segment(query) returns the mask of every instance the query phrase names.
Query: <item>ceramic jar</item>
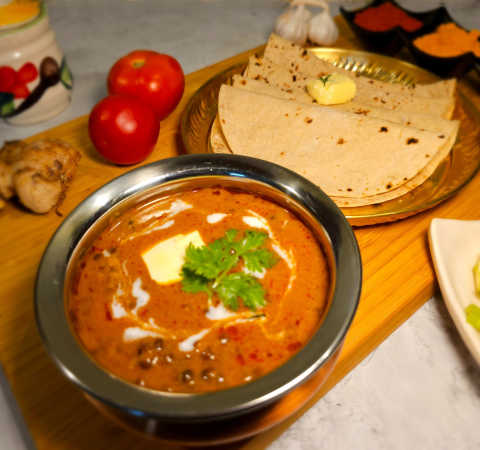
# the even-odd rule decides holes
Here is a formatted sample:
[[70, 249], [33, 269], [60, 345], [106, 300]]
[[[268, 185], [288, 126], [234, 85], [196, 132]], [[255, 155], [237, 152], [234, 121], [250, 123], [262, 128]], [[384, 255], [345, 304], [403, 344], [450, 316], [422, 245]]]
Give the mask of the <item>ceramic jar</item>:
[[[0, 25], [0, 116], [8, 122], [17, 125], [28, 125], [48, 120], [63, 111], [70, 104], [72, 85], [72, 77], [62, 52], [57, 44], [54, 32], [50, 27], [47, 12], [44, 3], [39, 1], [37, 13], [31, 19], [19, 24], [6, 24]], [[11, 9], [15, 6], [15, 2], [10, 2]]]

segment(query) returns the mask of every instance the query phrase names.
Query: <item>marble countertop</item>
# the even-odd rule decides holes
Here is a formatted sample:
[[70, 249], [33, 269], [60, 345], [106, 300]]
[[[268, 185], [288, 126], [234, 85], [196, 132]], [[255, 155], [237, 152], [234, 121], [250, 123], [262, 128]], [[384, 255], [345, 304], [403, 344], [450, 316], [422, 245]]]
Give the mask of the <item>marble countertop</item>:
[[[285, 430], [279, 430], [274, 441], [264, 442], [263, 447], [273, 450], [290, 449], [323, 449], [328, 450], [367, 449], [371, 450], [420, 448], [424, 450], [480, 449], [480, 433], [478, 429], [480, 405], [480, 369], [471, 357], [455, 329], [439, 294], [430, 300], [328, 393]], [[54, 119], [35, 126], [15, 127], [0, 122], [0, 145], [6, 140], [21, 139], [89, 112], [95, 103], [106, 94], [106, 75], [112, 63], [119, 57], [135, 48], [147, 48], [171, 54], [179, 60], [185, 72], [189, 73], [265, 42], [285, 4], [282, 0], [82, 0], [46, 0], [52, 25], [74, 75], [75, 83], [72, 102], [69, 108]], [[0, 449], [18, 450], [33, 447], [16, 412], [13, 408], [8, 386], [0, 372]], [[455, 19], [467, 28], [480, 27], [480, 0], [453, 0], [446, 3]], [[421, 10], [435, 7], [438, 1], [422, 1]], [[417, 5], [411, 0], [398, 2], [413, 9]]]

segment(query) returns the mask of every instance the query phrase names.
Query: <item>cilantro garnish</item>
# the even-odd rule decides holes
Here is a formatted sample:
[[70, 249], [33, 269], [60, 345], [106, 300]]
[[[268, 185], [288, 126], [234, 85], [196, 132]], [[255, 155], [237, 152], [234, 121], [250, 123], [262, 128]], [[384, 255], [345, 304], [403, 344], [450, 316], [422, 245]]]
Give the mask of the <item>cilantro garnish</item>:
[[182, 268], [182, 289], [186, 292], [195, 293], [206, 292], [211, 299], [215, 293], [227, 308], [238, 310], [240, 298], [244, 305], [253, 311], [266, 305], [264, 289], [258, 280], [250, 274], [236, 271], [231, 272], [242, 260], [248, 272], [260, 272], [273, 266], [276, 262], [275, 256], [267, 248], [261, 248], [268, 236], [265, 232], [246, 230], [241, 237], [237, 240], [238, 230], [231, 229], [227, 231], [223, 237], [204, 246], [196, 247], [190, 244], [186, 251], [184, 264]]
[[328, 74], [328, 75], [319, 78], [323, 83], [324, 86], [326, 86], [326, 84], [331, 76], [332, 76], [332, 74]]

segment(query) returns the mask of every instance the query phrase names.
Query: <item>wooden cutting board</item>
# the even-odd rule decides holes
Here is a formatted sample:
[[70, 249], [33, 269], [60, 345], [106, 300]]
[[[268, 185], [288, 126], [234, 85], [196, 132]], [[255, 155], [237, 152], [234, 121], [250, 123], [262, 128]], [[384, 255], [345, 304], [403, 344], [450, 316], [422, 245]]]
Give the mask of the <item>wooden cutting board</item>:
[[[80, 392], [61, 375], [45, 352], [35, 325], [33, 302], [33, 290], [37, 266], [48, 241], [65, 216], [84, 198], [106, 182], [130, 169], [108, 165], [97, 156], [88, 137], [86, 115], [29, 139], [60, 138], [71, 143], [83, 153], [78, 172], [64, 202], [59, 209], [61, 216], [54, 212], [42, 216], [30, 214], [14, 204], [8, 205], [0, 214], [0, 254], [4, 256], [0, 275], [0, 358], [31, 433], [39, 449], [145, 449], [158, 447], [119, 428], [99, 414]], [[428, 225], [433, 217], [443, 217], [465, 219], [480, 219], [480, 175], [476, 177], [455, 196], [436, 208], [399, 222], [362, 228], [354, 230], [360, 246], [363, 262], [364, 285], [359, 308], [334, 371], [319, 393], [302, 409], [284, 423], [253, 439], [236, 447], [249, 448], [266, 446], [398, 327], [435, 292], [434, 273], [428, 249], [427, 234]], [[207, 79], [241, 60], [259, 48], [236, 56], [203, 69], [187, 76], [185, 94], [181, 103], [174, 113], [162, 123], [160, 137], [154, 152], [144, 163], [176, 155], [182, 152], [179, 130], [179, 117], [189, 98]], [[461, 89], [475, 104], [480, 104], [480, 78], [472, 74], [461, 83]], [[342, 34], [336, 46], [347, 48], [360, 48], [351, 32], [342, 19], [337, 19]]]

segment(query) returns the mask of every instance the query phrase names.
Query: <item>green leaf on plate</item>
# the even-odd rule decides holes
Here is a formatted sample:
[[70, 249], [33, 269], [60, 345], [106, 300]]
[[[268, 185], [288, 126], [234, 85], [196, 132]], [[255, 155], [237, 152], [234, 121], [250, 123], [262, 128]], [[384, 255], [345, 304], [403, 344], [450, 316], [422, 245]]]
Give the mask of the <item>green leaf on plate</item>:
[[466, 315], [466, 319], [469, 324], [473, 326], [476, 330], [480, 331], [480, 307], [474, 304], [471, 304], [466, 307], [465, 311]]

